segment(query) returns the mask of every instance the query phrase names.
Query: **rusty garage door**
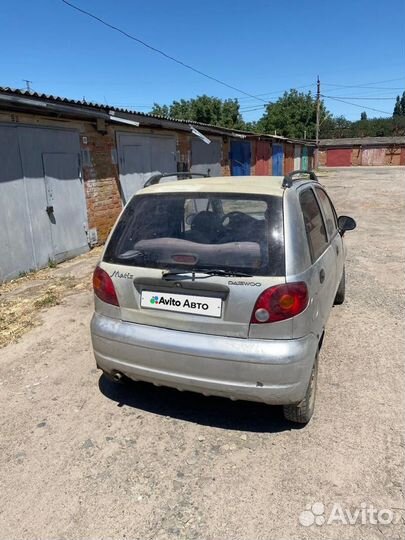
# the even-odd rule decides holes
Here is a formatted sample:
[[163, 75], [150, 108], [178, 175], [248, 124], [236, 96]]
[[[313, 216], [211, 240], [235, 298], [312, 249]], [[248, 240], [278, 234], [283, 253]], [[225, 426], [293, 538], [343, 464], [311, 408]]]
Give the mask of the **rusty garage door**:
[[331, 149], [327, 149], [327, 166], [330, 167], [351, 166], [351, 156], [352, 152], [351, 148], [335, 148]]
[[270, 148], [270, 142], [262, 141], [258, 140], [256, 144], [256, 157], [255, 174], [260, 176], [261, 175], [269, 175]]
[[385, 147], [381, 148], [363, 148], [361, 156], [361, 164], [364, 166], [376, 166], [385, 164], [385, 157], [386, 151]]
[[288, 174], [292, 172], [294, 169], [294, 148], [293, 144], [287, 143], [285, 145], [285, 157], [284, 170], [284, 174]]

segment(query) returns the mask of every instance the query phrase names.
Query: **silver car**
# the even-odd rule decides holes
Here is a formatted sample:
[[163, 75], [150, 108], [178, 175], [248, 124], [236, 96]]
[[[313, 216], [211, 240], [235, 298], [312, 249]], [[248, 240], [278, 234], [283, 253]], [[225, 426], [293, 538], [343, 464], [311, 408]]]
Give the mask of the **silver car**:
[[128, 378], [211, 395], [283, 405], [285, 417], [293, 422], [307, 423], [313, 414], [317, 379], [318, 359], [332, 305], [343, 303], [345, 292], [345, 250], [343, 239], [344, 232], [355, 228], [356, 222], [348, 216], [338, 216], [329, 197], [313, 172], [296, 171], [285, 177], [229, 177], [186, 179], [181, 181], [161, 181], [163, 174], [152, 177], [145, 188], [137, 192], [125, 207], [108, 240], [101, 261], [94, 272], [95, 312], [90, 326], [97, 367], [117, 382]]

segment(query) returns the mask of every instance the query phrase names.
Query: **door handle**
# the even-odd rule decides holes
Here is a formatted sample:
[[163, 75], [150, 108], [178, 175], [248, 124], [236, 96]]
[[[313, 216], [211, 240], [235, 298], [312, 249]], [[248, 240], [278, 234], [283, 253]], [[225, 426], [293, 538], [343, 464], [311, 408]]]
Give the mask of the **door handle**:
[[325, 279], [325, 273], [324, 269], [321, 269], [319, 273], [319, 278], [321, 283], [323, 283]]
[[54, 207], [52, 206], [47, 206], [46, 209], [46, 211], [48, 214], [49, 215], [53, 213], [54, 213]]
[[339, 255], [339, 251], [340, 251], [338, 246], [335, 247], [336, 253], [338, 255]]

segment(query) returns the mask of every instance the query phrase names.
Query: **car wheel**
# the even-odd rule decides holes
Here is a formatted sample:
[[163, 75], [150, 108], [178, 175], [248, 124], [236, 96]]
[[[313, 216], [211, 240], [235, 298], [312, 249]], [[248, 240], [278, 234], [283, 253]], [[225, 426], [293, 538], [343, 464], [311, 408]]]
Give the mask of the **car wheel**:
[[334, 304], [337, 305], [343, 304], [343, 303], [345, 299], [345, 268], [343, 268], [343, 271], [341, 280], [335, 297]]
[[317, 384], [318, 364], [318, 352], [317, 352], [312, 370], [310, 379], [304, 399], [299, 404], [285, 405], [283, 407], [284, 417], [288, 420], [295, 423], [305, 424], [309, 422], [313, 414], [315, 406], [315, 401]]

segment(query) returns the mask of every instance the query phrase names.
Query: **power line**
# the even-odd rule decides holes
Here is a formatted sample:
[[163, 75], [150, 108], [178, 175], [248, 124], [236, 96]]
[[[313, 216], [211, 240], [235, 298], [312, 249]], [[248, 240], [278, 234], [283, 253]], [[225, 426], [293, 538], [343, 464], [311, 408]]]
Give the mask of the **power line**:
[[[256, 94], [256, 97], [271, 95], [276, 95], [281, 93], [287, 91], [285, 88], [280, 90], [264, 93], [260, 94]], [[310, 84], [308, 84], [300, 86], [295, 86], [291, 88], [298, 90], [299, 89], [300, 89], [312, 87], [315, 85], [312, 83]], [[243, 97], [241, 98], [238, 99], [240, 100], [247, 99], [249, 98]], [[247, 105], [249, 104], [244, 104]]]
[[[390, 97], [363, 97], [351, 96], [347, 97], [341, 96], [337, 96], [336, 99], [343, 99], [362, 100], [369, 100], [373, 101], [378, 100], [392, 100], [396, 99], [396, 96]], [[329, 96], [329, 98], [333, 99], [336, 97], [334, 96]]]
[[139, 43], [145, 47], [186, 68], [204, 77], [244, 95], [262, 102], [267, 103], [267, 100], [266, 100], [240, 89], [199, 70], [168, 54], [161, 50], [150, 45], [144, 41], [136, 37], [113, 25], [93, 14], [65, 0], [60, 0], [65, 4], [77, 11], [97, 21], [111, 29], [122, 34], [123, 35], [128, 38]]
[[[372, 85], [378, 84], [382, 84], [390, 82], [394, 82], [402, 80], [405, 80], [405, 77], [400, 77], [400, 78], [378, 81], [368, 83], [364, 83], [359, 85], [346, 85], [331, 83], [322, 83], [326, 86], [331, 86], [345, 88], [361, 88], [374, 89], [372, 88], [379, 89], [389, 89], [387, 88], [375, 87]], [[391, 88], [396, 90], [399, 89], [403, 89], [400, 87], [398, 88]]]
[[392, 113], [369, 107], [355, 103], [353, 103], [343, 100], [342, 99], [330, 96], [322, 95], [323, 98], [330, 99], [341, 102], [346, 104], [373, 111], [389, 115], [391, 117]]

